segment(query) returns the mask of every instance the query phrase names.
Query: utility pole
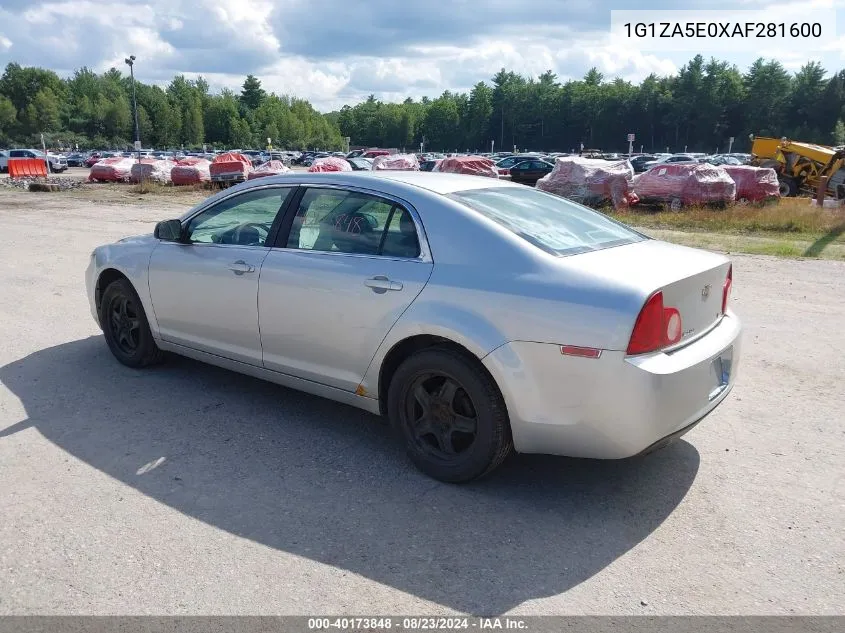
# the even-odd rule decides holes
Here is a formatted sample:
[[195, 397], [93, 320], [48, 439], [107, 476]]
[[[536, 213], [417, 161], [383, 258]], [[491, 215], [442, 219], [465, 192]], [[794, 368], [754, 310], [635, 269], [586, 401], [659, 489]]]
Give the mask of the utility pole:
[[500, 144], [500, 148], [504, 146], [503, 140], [504, 136], [504, 105], [502, 105], [501, 122]]
[[125, 63], [129, 66], [130, 70], [132, 89], [134, 123], [134, 143], [138, 158], [139, 164], [141, 160], [141, 148], [140, 139], [139, 124], [134, 75], [134, 63], [136, 59], [135, 55], [131, 55], [127, 58], [125, 58]]

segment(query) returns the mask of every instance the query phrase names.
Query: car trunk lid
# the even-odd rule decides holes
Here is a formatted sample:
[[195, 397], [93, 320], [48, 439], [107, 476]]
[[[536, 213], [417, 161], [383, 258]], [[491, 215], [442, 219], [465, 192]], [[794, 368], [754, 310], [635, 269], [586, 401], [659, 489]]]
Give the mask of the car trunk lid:
[[[564, 259], [565, 265], [574, 265], [588, 273], [633, 290], [641, 299], [640, 308], [650, 296], [659, 291], [663, 293], [663, 306], [677, 309], [681, 317], [682, 334], [680, 340], [670, 347], [682, 346], [705, 333], [718, 322], [722, 315], [723, 288], [731, 263], [726, 257], [718, 254], [671, 244], [655, 240], [646, 240], [641, 242], [584, 253]], [[632, 318], [631, 327], [635, 324]]]

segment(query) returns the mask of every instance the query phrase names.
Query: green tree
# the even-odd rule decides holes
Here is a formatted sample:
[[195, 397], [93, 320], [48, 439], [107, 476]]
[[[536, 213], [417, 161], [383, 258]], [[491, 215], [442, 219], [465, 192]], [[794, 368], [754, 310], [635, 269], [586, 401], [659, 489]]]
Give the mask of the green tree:
[[150, 145], [154, 132], [152, 121], [145, 108], [139, 105], [138, 108], [139, 130], [142, 143], [146, 146]]
[[43, 132], [52, 132], [59, 129], [60, 117], [60, 103], [56, 95], [50, 88], [45, 87], [39, 90], [35, 95], [32, 101], [25, 107], [25, 117], [23, 122], [27, 130], [31, 134], [37, 134]]
[[229, 144], [234, 147], [242, 149], [253, 147], [253, 136], [247, 121], [236, 116], [230, 119], [229, 124]]
[[259, 107], [266, 96], [266, 92], [262, 89], [260, 80], [250, 73], [246, 78], [243, 85], [240, 99], [242, 104], [249, 110], [254, 110]]
[[134, 124], [130, 107], [128, 100], [124, 97], [119, 97], [109, 104], [104, 114], [103, 123], [103, 131], [105, 135], [111, 138], [125, 140], [134, 137]]
[[787, 135], [794, 138], [817, 138], [822, 134], [820, 126], [823, 122], [824, 94], [827, 82], [825, 78], [826, 72], [819, 63], [811, 61], [802, 67], [792, 80], [792, 89], [788, 104], [787, 117], [790, 128]]
[[444, 94], [432, 103], [428, 109], [422, 128], [430, 147], [448, 151], [456, 149], [459, 121], [458, 109], [455, 102], [448, 94]]
[[748, 123], [751, 133], [762, 136], [773, 136], [777, 137], [785, 135], [789, 103], [791, 92], [791, 77], [779, 62], [775, 61], [766, 62], [761, 58], [755, 61], [744, 78], [747, 92]]
[[16, 122], [16, 117], [17, 113], [15, 108], [11, 101], [6, 97], [0, 94], [0, 139], [7, 141], [11, 138]]
[[205, 137], [208, 142], [219, 144], [229, 144], [231, 135], [230, 128], [230, 122], [238, 117], [238, 110], [237, 101], [231, 93], [224, 91], [221, 95], [212, 97], [206, 110], [204, 118]]
[[841, 119], [836, 122], [832, 134], [832, 141], [835, 146], [845, 145], [845, 123]]
[[183, 135], [183, 142], [189, 145], [198, 146], [202, 144], [204, 139], [204, 124], [202, 107], [200, 99], [197, 95], [193, 100], [192, 104], [184, 110]]
[[9, 63], [0, 79], [0, 93], [6, 96], [13, 104], [17, 111], [22, 111], [32, 102], [41, 90], [48, 89], [59, 99], [64, 99], [65, 84], [53, 71], [32, 67], [23, 67], [16, 63]]
[[469, 96], [466, 115], [465, 132], [467, 143], [474, 148], [481, 148], [487, 146], [488, 140], [486, 135], [493, 110], [493, 90], [483, 82], [478, 82], [473, 88]]

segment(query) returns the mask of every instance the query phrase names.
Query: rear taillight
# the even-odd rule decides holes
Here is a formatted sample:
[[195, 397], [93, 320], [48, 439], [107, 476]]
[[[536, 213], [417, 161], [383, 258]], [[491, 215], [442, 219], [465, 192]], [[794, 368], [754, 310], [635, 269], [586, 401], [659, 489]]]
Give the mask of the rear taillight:
[[645, 353], [655, 351], [680, 341], [683, 335], [682, 321], [680, 313], [675, 307], [664, 307], [663, 293], [659, 291], [649, 297], [637, 318], [627, 350], [628, 355]]
[[722, 310], [722, 314], [726, 313], [732, 287], [732, 264], [728, 270], [726, 278], [723, 287]]
[[681, 317], [679, 311], [674, 308], [664, 308], [663, 314], [664, 316], [664, 345], [671, 345], [677, 343], [681, 339], [683, 334]]

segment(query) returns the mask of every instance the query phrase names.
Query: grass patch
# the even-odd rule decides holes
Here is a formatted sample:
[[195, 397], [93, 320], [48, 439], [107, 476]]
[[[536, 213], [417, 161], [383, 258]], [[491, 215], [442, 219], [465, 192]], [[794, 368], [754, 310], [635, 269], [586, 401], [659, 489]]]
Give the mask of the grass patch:
[[612, 217], [629, 224], [660, 229], [706, 231], [729, 233], [761, 233], [824, 234], [845, 226], [845, 209], [824, 209], [811, 206], [808, 198], [788, 198], [781, 201], [760, 206], [754, 205], [736, 205], [721, 209], [702, 207], [689, 207], [676, 212], [660, 208], [636, 207], [632, 209], [609, 212]]
[[[845, 260], [845, 242], [826, 242], [826, 236], [802, 235], [750, 235], [746, 234], [702, 232], [641, 228], [640, 230], [652, 237], [674, 243], [717, 251], [767, 255], [795, 258], [800, 257]], [[820, 249], [819, 242], [824, 242]]]
[[141, 182], [131, 185], [129, 189], [130, 193], [145, 195], [151, 194], [167, 196], [168, 195], [182, 195], [186, 193], [206, 191], [212, 191], [212, 186], [210, 182], [200, 183], [192, 185], [185, 185], [175, 186], [171, 184], [165, 184], [150, 180], [143, 180]]
[[676, 212], [663, 208], [635, 207], [631, 209], [607, 212], [610, 216], [658, 238], [687, 245], [726, 251], [773, 255], [785, 257], [802, 257], [834, 259], [845, 259], [845, 209], [826, 209], [811, 206], [809, 198], [789, 198], [764, 205], [736, 205], [721, 209], [705, 207], [688, 207]]

